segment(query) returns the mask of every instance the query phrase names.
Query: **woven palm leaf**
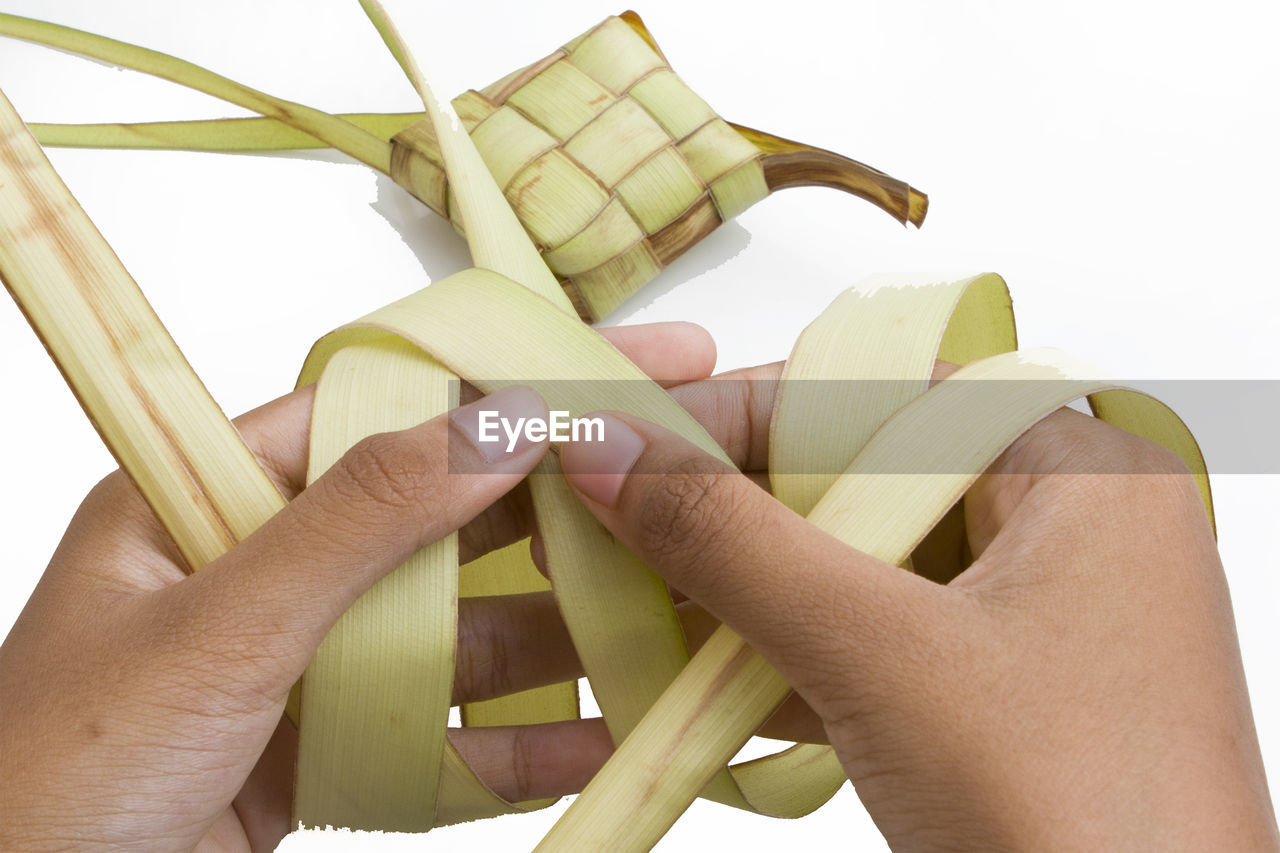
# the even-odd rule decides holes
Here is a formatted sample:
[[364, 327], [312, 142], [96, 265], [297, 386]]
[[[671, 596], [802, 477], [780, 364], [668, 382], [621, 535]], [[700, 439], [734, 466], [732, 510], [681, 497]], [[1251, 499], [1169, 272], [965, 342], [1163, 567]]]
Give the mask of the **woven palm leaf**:
[[[637, 14], [630, 12], [608, 19], [547, 56], [479, 90], [469, 90], [452, 102], [501, 189], [584, 319], [599, 320], [710, 232], [778, 189], [793, 186], [830, 186], [867, 198], [904, 222], [921, 223], [926, 212], [927, 198], [904, 183], [842, 156], [726, 122], [675, 74]], [[422, 121], [394, 136], [391, 176], [439, 214], [451, 217], [447, 184], [429, 123]]]
[[[500, 188], [583, 320], [593, 322], [604, 318], [675, 259], [717, 227], [778, 189], [799, 186], [828, 186], [863, 197], [904, 223], [922, 224], [928, 198], [902, 181], [841, 155], [725, 121], [675, 74], [638, 15], [628, 12], [607, 19], [550, 54], [484, 88], [463, 93], [452, 102]], [[420, 113], [331, 115], [272, 97], [165, 54], [51, 24], [0, 14], [0, 34], [28, 39], [169, 79], [262, 113], [265, 118], [107, 125], [31, 125], [40, 143], [55, 146], [250, 151], [333, 146], [382, 171], [461, 230], [431, 125]]]

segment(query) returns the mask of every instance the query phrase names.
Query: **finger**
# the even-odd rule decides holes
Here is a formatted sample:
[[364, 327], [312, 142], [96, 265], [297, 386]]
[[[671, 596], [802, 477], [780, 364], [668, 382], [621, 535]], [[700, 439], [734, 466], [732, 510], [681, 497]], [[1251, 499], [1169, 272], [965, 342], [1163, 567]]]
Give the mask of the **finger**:
[[608, 340], [651, 378], [665, 388], [709, 377], [715, 367], [716, 351], [714, 341], [705, 329], [693, 323], [681, 322], [658, 323], [602, 328], [596, 330]]
[[[671, 394], [707, 431], [740, 470], [751, 472], [767, 471], [771, 419], [784, 367], [783, 361], [730, 371], [672, 389]], [[938, 381], [959, 369], [956, 365], [940, 361], [935, 363], [931, 380]]]
[[306, 385], [235, 418], [233, 424], [269, 476], [274, 480], [286, 498], [291, 499], [305, 488], [309, 447], [309, 435], [315, 392], [315, 385]]
[[583, 675], [581, 663], [551, 591], [459, 599], [458, 630], [452, 704], [489, 700], [534, 688], [577, 679]]
[[599, 414], [604, 420], [604, 440], [567, 442], [561, 450], [561, 465], [570, 484], [598, 519], [663, 577], [737, 631], [815, 705], [830, 698], [831, 666], [853, 672], [854, 680], [902, 662], [903, 650], [918, 645], [917, 638], [928, 632], [950, 591], [846, 546], [778, 503], [737, 472], [665, 429], [625, 415]]
[[299, 675], [329, 627], [360, 594], [420, 548], [456, 530], [512, 488], [545, 454], [547, 442], [522, 439], [510, 453], [503, 444], [477, 442], [479, 410], [497, 411], [503, 419], [548, 417], [542, 398], [527, 388], [513, 387], [411, 429], [372, 436], [360, 442], [256, 533], [192, 577], [157, 594], [167, 596], [166, 623], [171, 630], [198, 643], [208, 636], [229, 644], [250, 643], [244, 655], [260, 663], [269, 661], [274, 685], [284, 690]]
[[731, 371], [706, 379], [671, 389], [671, 396], [698, 421], [741, 471], [765, 471], [768, 465], [769, 426], [783, 366], [782, 361], [771, 364]]
[[451, 742], [468, 764], [494, 793], [511, 802], [568, 795], [581, 791], [613, 752], [613, 745], [602, 719], [592, 718], [521, 726], [503, 726], [450, 729], [448, 733]]
[[510, 802], [565, 796], [580, 792], [613, 753], [613, 746], [604, 721], [600, 717], [520, 726], [500, 726], [448, 729], [449, 740], [489, 789]]
[[[536, 569], [550, 581], [544, 543], [535, 523], [519, 529], [529, 531], [529, 541], [530, 555]], [[523, 493], [518, 509], [533, 514], [532, 502], [524, 488], [525, 484], [521, 484], [501, 503], [510, 504], [517, 500], [517, 494]], [[771, 484], [767, 473], [760, 471], [749, 471], [743, 473], [749, 480], [766, 493], [771, 493]], [[684, 600], [687, 596], [672, 587], [669, 592], [677, 603]], [[477, 522], [500, 511], [495, 507], [487, 511]], [[492, 549], [499, 546], [491, 536], [485, 543]], [[465, 535], [477, 523], [473, 523], [460, 531]], [[518, 541], [514, 538], [510, 541]]]
[[[551, 591], [522, 594], [465, 598], [459, 601], [459, 624], [452, 704], [489, 700], [538, 687], [575, 680], [585, 673]], [[766, 736], [811, 742], [824, 742], [826, 736], [818, 717], [800, 700], [785, 704], [760, 733]], [[691, 652], [699, 649], [720, 623], [694, 602], [684, 602], [676, 607]]]

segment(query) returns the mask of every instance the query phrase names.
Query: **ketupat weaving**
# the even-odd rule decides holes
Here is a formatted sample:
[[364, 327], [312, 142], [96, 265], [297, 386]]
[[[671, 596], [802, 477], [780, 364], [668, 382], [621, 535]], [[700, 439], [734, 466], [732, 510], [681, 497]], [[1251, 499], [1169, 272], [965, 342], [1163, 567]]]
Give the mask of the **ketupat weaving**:
[[[903, 222], [922, 223], [928, 199], [903, 182], [841, 155], [726, 122], [675, 74], [635, 12], [608, 19], [546, 57], [478, 91], [466, 91], [452, 102], [495, 180], [584, 320], [601, 320], [700, 239], [778, 188], [825, 185], [865, 198]], [[271, 118], [125, 125], [31, 126], [40, 142], [51, 145], [261, 151], [330, 145], [382, 171], [457, 227], [458, 219], [432, 125], [419, 114], [333, 116], [272, 97], [164, 54], [51, 24], [0, 14], [0, 32], [154, 74], [230, 101]]]
[[[802, 336], [787, 364], [787, 379], [892, 379], [886, 399], [805, 396], [800, 382], [783, 388], [774, 417], [770, 462], [777, 497], [836, 536], [867, 552], [899, 564], [1013, 435], [1073, 397], [1089, 394], [1101, 414], [1176, 450], [1208, 488], [1195, 443], [1168, 409], [1110, 387], [1064, 357], [1042, 352], [1018, 354], [1004, 281], [989, 275], [956, 282], [869, 282], [842, 295]], [[557, 849], [635, 849], [652, 845], [699, 791], [723, 802], [780, 815], [802, 815], [824, 802], [844, 778], [829, 749], [805, 745], [725, 771], [724, 764], [786, 694], [786, 684], [725, 628], [691, 662], [665, 587], [573, 501], [549, 458], [532, 484], [553, 587], [619, 751], [547, 839]], [[372, 6], [371, 13], [424, 97], [428, 118], [409, 133], [431, 144], [450, 216], [468, 236], [477, 268], [444, 279], [321, 340], [308, 360], [301, 381], [319, 380], [311, 453], [314, 476], [363, 435], [415, 423], [449, 408], [454, 377], [470, 379], [487, 392], [535, 376], [563, 396], [547, 403], [575, 414], [601, 408], [627, 411], [662, 423], [723, 458], [693, 419], [577, 318], [555, 275], [541, 264], [502, 196], [523, 212], [490, 158], [481, 171], [477, 152], [438, 109], [389, 26]], [[191, 372], [143, 299], [5, 104], [0, 271], [104, 435], [197, 569], [242, 538], [279, 508], [281, 500]], [[303, 823], [409, 830], [518, 810], [485, 790], [444, 738], [453, 661], [454, 595], [523, 591], [543, 583], [519, 545], [498, 553], [458, 577], [455, 544], [447, 539], [384, 580], [341, 619], [304, 678], [297, 812]], [[631, 100], [614, 96], [594, 113], [580, 107], [585, 82], [562, 68], [548, 98], [566, 97], [580, 124], [559, 126], [564, 145], [522, 154], [511, 181], [546, 158], [545, 185], [596, 187], [594, 211], [584, 202], [571, 219], [523, 225], [550, 257], [588, 234], [616, 201], [600, 250], [606, 267], [639, 247], [651, 252], [654, 232], [632, 220], [620, 190], [630, 167], [601, 165], [588, 186], [578, 157], [564, 153], [601, 118]], [[692, 202], [720, 217], [746, 198], [731, 181], [717, 197], [715, 184], [745, 170], [747, 186], [768, 170], [762, 155], [709, 154], [690, 140], [669, 132], [651, 157], [670, 151], [710, 166]], [[576, 715], [572, 685], [466, 708], [468, 724], [539, 721]], [[482, 129], [537, 80], [605, 32], [622, 32], [614, 20], [494, 88], [472, 137], [483, 156]], [[1061, 379], [1027, 384], [1022, 398], [992, 398], [995, 378]], [[969, 365], [927, 391], [934, 357]], [[906, 456], [918, 470], [963, 473], [885, 476]], [[635, 68], [591, 73], [622, 89]], [[147, 344], [140, 352], [109, 346], [126, 333]], [[462, 96], [459, 110], [468, 124], [479, 96]], [[492, 329], [507, 345], [495, 347], [473, 329]], [[596, 236], [563, 257], [588, 258]], [[430, 176], [425, 153], [416, 173]]]

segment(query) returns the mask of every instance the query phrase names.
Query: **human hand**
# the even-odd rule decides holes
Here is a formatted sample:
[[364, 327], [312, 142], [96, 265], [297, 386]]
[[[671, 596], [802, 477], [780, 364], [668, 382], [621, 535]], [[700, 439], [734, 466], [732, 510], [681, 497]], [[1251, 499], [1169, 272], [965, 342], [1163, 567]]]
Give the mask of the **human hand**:
[[[835, 749], [863, 802], [894, 849], [1275, 849], [1277, 833], [1248, 699], [1225, 578], [1196, 486], [1179, 459], [1157, 446], [1078, 412], [1063, 409], [1041, 422], [1010, 447], [963, 499], [965, 530], [974, 560], [961, 572], [959, 538], [943, 529], [916, 552], [916, 575], [868, 557], [810, 525], [745, 478], [663, 428], [623, 415], [608, 416], [604, 442], [566, 444], [561, 453], [562, 470], [592, 512], [673, 586], [738, 632], [794, 686], [798, 695], [770, 722], [799, 729], [810, 712]], [[719, 440], [741, 469], [760, 470], [766, 460], [771, 383], [719, 400]], [[679, 389], [686, 396], [711, 382]]]
[[[117, 471], [87, 496], [28, 604], [0, 649], [0, 802], [5, 803], [0, 845], [5, 850], [111, 845], [171, 848], [270, 849], [288, 832], [297, 731], [282, 714], [286, 698], [331, 624], [362, 592], [419, 548], [458, 529], [462, 562], [530, 534], [527, 490], [510, 491], [546, 452], [545, 441], [489, 463], [464, 439], [451, 437], [468, 410], [364, 441], [304, 491], [312, 388], [301, 389], [242, 417], [235, 424], [291, 503], [256, 533], [190, 578], [174, 545], [129, 480]], [[515, 800], [576, 792], [612, 748], [602, 727], [590, 721], [454, 731], [455, 744], [493, 791]], [[507, 616], [522, 598], [462, 601], [455, 703], [483, 699], [532, 687], [521, 678], [565, 679], [551, 669], [507, 679], [495, 668], [494, 643], [520, 641]], [[605, 336], [651, 375], [674, 383], [707, 376], [714, 361], [714, 346], [697, 326], [668, 324], [606, 330]], [[547, 414], [538, 395], [517, 387], [487, 397], [484, 404], [511, 417]], [[561, 759], [565, 737], [584, 753], [582, 766]]]

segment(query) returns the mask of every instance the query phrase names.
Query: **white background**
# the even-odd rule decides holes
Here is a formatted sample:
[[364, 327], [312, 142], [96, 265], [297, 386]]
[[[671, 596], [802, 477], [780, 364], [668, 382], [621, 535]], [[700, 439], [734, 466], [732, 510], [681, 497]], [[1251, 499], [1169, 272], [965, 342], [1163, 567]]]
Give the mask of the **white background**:
[[[715, 333], [722, 369], [784, 357], [796, 335], [837, 293], [871, 272], [909, 270], [999, 271], [1013, 288], [1023, 346], [1059, 345], [1120, 378], [1278, 378], [1274, 352], [1280, 317], [1273, 253], [1280, 188], [1275, 4], [1101, 3], [790, 2], [772, 7], [649, 0], [639, 10], [679, 73], [725, 117], [863, 159], [929, 193], [931, 210], [923, 230], [905, 229], [861, 201], [827, 190], [789, 190], [767, 200], [709, 238], [624, 307], [614, 322], [693, 319]], [[133, 273], [215, 396], [229, 413], [243, 411], [288, 390], [310, 342], [329, 329], [468, 264], [465, 249], [448, 227], [386, 180], [340, 157], [225, 156], [158, 152], [51, 151], [51, 159]], [[413, 110], [415, 98], [353, 1], [206, 3], [1, 0], [0, 10], [51, 19], [171, 52], [275, 94], [332, 111]], [[83, 492], [114, 466], [16, 309], [0, 304], [0, 435], [6, 454], [0, 500], [0, 630], [15, 619]], [[621, 7], [599, 2], [403, 2], [390, 6], [447, 93], [482, 85], [546, 53]], [[1280, 772], [1280, 723], [1275, 516], [1280, 507], [1280, 478], [1216, 477], [1220, 534], [1263, 751], [1272, 774]], [[0, 86], [30, 121], [157, 120], [243, 114], [236, 109], [170, 85], [11, 41], [0, 41]], [[799, 822], [772, 821], [700, 802], [663, 842], [661, 850], [702, 850], [711, 839], [746, 850], [883, 848], [883, 842], [847, 786], [827, 808]], [[564, 806], [541, 813], [440, 830], [424, 839], [361, 838], [365, 850], [529, 848]], [[352, 837], [310, 835], [287, 842], [289, 850], [351, 849]]]

